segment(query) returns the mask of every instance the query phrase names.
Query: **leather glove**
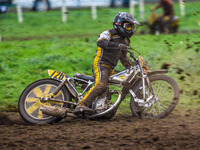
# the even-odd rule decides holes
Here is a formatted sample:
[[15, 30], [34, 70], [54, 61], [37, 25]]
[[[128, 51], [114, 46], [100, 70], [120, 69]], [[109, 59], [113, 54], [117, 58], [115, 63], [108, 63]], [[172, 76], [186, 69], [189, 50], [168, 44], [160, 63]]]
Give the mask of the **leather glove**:
[[127, 52], [129, 47], [130, 46], [128, 46], [124, 44], [119, 44], [118, 47], [120, 50], [120, 51], [124, 51]]

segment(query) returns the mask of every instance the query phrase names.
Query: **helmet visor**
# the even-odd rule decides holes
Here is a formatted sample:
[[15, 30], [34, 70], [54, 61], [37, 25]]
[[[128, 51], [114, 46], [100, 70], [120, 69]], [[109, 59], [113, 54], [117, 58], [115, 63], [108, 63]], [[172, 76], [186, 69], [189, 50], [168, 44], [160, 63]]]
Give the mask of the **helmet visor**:
[[130, 30], [131, 30], [135, 31], [136, 29], [136, 25], [132, 23], [125, 22], [123, 25], [123, 28], [129, 31]]

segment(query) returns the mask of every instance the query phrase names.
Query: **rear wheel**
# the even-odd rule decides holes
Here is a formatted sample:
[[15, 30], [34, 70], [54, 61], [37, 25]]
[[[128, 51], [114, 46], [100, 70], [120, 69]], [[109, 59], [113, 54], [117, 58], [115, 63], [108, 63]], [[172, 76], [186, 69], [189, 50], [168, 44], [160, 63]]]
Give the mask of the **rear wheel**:
[[[133, 97], [131, 97], [130, 105], [133, 116], [137, 117], [138, 118], [163, 118], [167, 116], [173, 111], [177, 104], [179, 99], [179, 88], [175, 80], [174, 81], [171, 77], [164, 75], [154, 75], [156, 76], [151, 76], [149, 77], [151, 85], [152, 85], [154, 94], [156, 95], [156, 98], [155, 98], [151, 100], [152, 104], [151, 106], [147, 107], [141, 106], [139, 103], [135, 102]], [[139, 94], [139, 98], [143, 97], [142, 96], [140, 92]]]
[[[61, 120], [62, 118], [55, 117], [43, 114], [41, 110], [40, 109], [43, 105], [52, 106], [69, 107], [68, 103], [67, 105], [62, 103], [56, 102], [41, 102], [39, 98], [41, 97], [45, 97], [50, 94], [57, 88], [60, 83], [61, 82], [51, 79], [41, 79], [43, 80], [39, 80], [29, 85], [22, 93], [19, 100], [18, 104], [18, 108], [20, 115], [24, 121], [25, 121], [32, 124], [51, 123], [57, 122]], [[64, 86], [58, 93], [54, 98], [57, 99], [67, 101], [71, 101], [71, 97], [66, 87]]]

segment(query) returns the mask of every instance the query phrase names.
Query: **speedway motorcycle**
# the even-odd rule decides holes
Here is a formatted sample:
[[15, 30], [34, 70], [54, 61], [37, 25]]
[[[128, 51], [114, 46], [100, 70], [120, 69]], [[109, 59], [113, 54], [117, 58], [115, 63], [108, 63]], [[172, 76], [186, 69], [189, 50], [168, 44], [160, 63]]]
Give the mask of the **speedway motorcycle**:
[[[168, 72], [167, 70], [150, 71], [144, 59], [138, 51], [131, 49], [137, 52], [140, 55], [136, 58], [133, 53], [129, 49], [130, 56], [134, 62], [132, 66], [109, 77], [108, 90], [101, 95], [93, 102], [92, 107], [95, 111], [94, 114], [87, 116], [83, 113], [81, 117], [92, 119], [111, 119], [116, 114], [118, 107], [126, 97], [130, 98], [130, 108], [134, 117], [139, 118], [163, 118], [169, 115], [173, 111], [179, 100], [179, 88], [175, 80], [164, 74]], [[77, 73], [72, 77], [70, 77], [66, 74], [60, 71], [48, 70], [49, 78], [36, 81], [25, 88], [20, 97], [18, 103], [18, 108], [20, 115], [24, 121], [31, 124], [55, 123], [66, 117], [78, 117], [73, 112], [89, 89], [93, 86], [95, 79], [93, 76], [89, 76]]]
[[[150, 30], [150, 33], [156, 35], [156, 34], [160, 34], [165, 33], [164, 28], [162, 24], [159, 20], [159, 18], [158, 14], [154, 11], [152, 11], [152, 12], [148, 20], [148, 21], [142, 23], [145, 25], [147, 25]], [[169, 33], [177, 33], [178, 31], [179, 24], [179, 20], [178, 16], [173, 16], [173, 18], [167, 22], [167, 26], [166, 26], [168, 29]]]

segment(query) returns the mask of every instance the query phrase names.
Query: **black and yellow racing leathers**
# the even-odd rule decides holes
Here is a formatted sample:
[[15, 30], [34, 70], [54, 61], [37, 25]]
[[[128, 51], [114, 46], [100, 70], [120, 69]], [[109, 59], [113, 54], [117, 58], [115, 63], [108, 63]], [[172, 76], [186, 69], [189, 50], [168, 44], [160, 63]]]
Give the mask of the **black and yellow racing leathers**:
[[121, 62], [126, 68], [132, 64], [132, 62], [129, 57], [128, 58], [127, 52], [120, 51], [118, 47], [119, 44], [124, 44], [128, 46], [129, 46], [130, 42], [130, 41], [127, 37], [123, 37], [119, 35], [118, 31], [115, 29], [109, 29], [100, 34], [100, 35], [97, 41], [97, 45], [98, 47], [96, 53], [96, 54], [93, 65], [93, 72], [95, 76], [95, 86], [91, 88], [80, 103], [80, 105], [83, 104], [89, 107], [90, 107], [93, 101], [107, 89], [107, 87], [109, 76], [113, 74], [114, 68], [117, 64], [120, 59]]

